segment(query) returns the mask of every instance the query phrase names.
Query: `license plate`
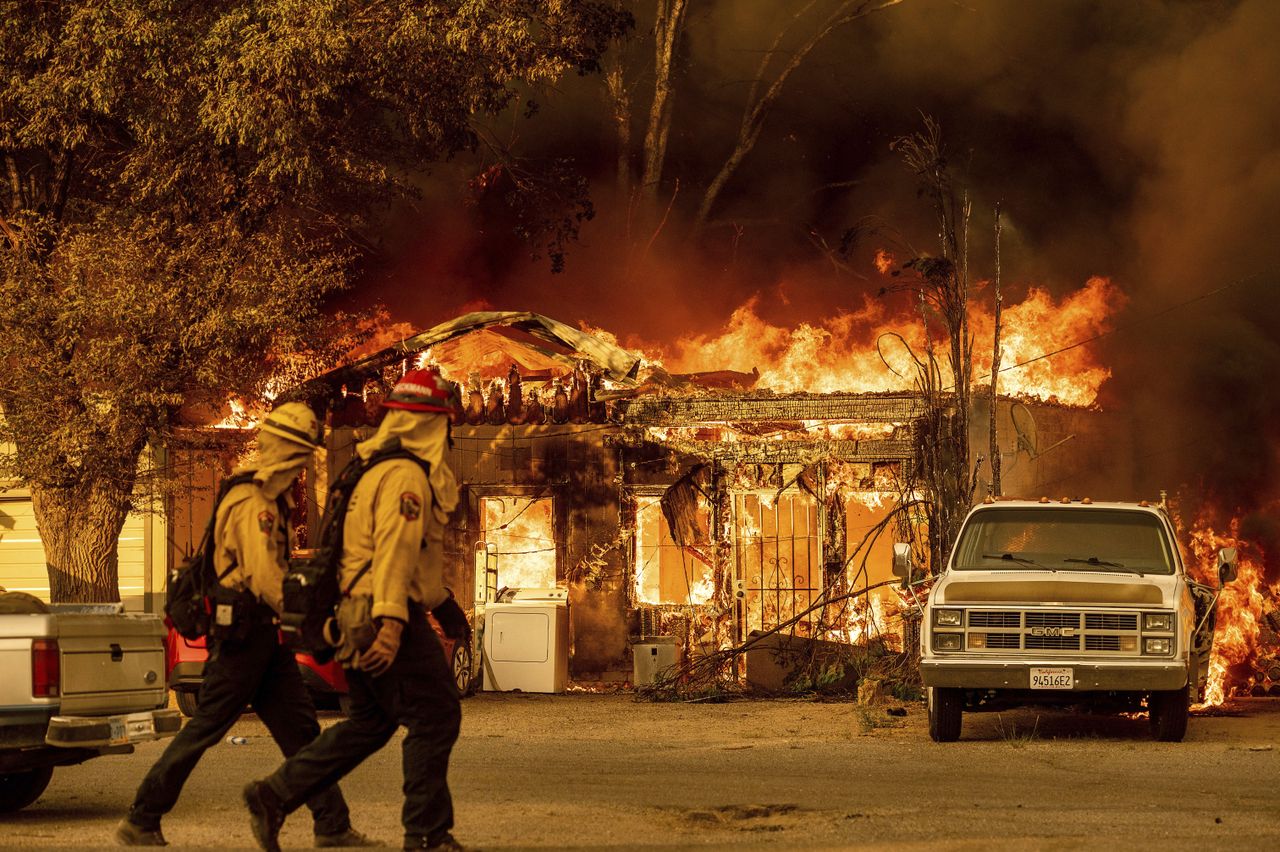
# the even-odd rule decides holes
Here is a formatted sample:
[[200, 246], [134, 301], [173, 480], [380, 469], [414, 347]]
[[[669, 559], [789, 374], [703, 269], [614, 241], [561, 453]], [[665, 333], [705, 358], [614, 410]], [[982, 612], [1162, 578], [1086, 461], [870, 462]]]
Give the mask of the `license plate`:
[[1030, 689], [1069, 690], [1073, 688], [1073, 669], [1069, 667], [1030, 667]]

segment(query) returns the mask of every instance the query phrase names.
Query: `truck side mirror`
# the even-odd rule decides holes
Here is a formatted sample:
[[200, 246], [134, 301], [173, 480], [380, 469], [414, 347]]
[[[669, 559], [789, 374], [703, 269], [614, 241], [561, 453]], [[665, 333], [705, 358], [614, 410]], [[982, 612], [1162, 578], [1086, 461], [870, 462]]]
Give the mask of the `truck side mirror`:
[[900, 542], [893, 545], [893, 558], [892, 573], [906, 583], [910, 581], [912, 570], [912, 559], [911, 544]]
[[1235, 580], [1238, 575], [1238, 560], [1236, 547], [1221, 548], [1218, 553], [1218, 573], [1220, 585], [1224, 585]]

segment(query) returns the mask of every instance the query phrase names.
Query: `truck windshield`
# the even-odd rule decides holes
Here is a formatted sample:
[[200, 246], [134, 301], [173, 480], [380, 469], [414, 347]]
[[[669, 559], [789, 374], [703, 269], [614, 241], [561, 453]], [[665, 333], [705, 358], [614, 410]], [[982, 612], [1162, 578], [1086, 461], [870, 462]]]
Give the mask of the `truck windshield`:
[[1174, 563], [1164, 528], [1158, 518], [1146, 512], [1062, 507], [1058, 508], [1002, 508], [979, 511], [970, 518], [962, 531], [952, 566], [959, 570], [1041, 570], [1172, 574]]

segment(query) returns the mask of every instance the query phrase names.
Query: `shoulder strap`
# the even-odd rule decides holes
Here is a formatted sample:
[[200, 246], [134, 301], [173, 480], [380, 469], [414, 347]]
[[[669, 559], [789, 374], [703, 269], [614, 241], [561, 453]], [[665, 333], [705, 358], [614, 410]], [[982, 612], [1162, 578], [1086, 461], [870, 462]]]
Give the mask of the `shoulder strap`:
[[[202, 544], [202, 548], [211, 543], [216, 524], [217, 513], [224, 499], [233, 488], [242, 484], [252, 483], [257, 471], [246, 471], [225, 478], [220, 485], [219, 491], [206, 532], [206, 542]], [[234, 560], [230, 567], [225, 571], [217, 575], [217, 580], [220, 582], [239, 566]], [[206, 557], [211, 568], [212, 566], [212, 554], [208, 553]]]
[[[322, 530], [329, 533], [340, 552], [342, 539], [342, 528], [351, 494], [361, 478], [378, 464], [397, 459], [413, 460], [430, 480], [430, 463], [402, 448], [398, 441], [363, 460], [358, 455], [344, 469], [330, 494], [331, 500], [326, 509]], [[342, 591], [348, 596], [353, 588], [372, 566], [372, 560], [364, 564]]]

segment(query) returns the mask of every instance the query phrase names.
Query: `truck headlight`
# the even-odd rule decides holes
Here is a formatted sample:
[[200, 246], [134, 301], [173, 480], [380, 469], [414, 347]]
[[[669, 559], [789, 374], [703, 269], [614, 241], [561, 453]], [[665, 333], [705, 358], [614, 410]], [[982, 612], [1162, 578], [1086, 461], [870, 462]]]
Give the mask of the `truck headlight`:
[[963, 618], [963, 610], [957, 609], [936, 609], [934, 612], [934, 623], [936, 626], [951, 627], [957, 627], [961, 626]]
[[1172, 613], [1148, 613], [1144, 615], [1144, 630], [1149, 631], [1160, 631], [1165, 632], [1172, 631], [1173, 627], [1173, 618]]
[[935, 651], [959, 651], [962, 647], [962, 634], [956, 633], [935, 633], [933, 639], [933, 646]]
[[1172, 640], [1168, 638], [1153, 638], [1147, 637], [1144, 642], [1144, 653], [1151, 655], [1167, 655], [1171, 653], [1172, 647]]

